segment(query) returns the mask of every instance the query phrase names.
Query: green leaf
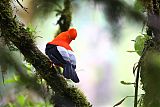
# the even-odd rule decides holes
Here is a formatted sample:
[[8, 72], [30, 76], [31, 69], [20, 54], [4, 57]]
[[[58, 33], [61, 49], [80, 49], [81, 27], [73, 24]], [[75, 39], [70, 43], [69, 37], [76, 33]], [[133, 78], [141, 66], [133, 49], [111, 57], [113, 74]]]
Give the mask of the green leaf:
[[114, 105], [113, 107], [120, 106], [118, 105], [122, 104], [122, 102], [124, 102], [127, 97], [124, 98]]
[[135, 50], [137, 53], [137, 54], [141, 56], [142, 54], [142, 52], [144, 48], [145, 41], [152, 39], [151, 38], [151, 36], [146, 35], [148, 34], [142, 34], [144, 35], [140, 35], [136, 37], [134, 46]]
[[25, 103], [26, 99], [27, 98], [23, 95], [19, 95], [17, 98], [17, 100], [21, 107], [23, 107]]
[[16, 75], [13, 76], [16, 81], [20, 80], [20, 76]]
[[[29, 23], [26, 29], [31, 35], [37, 34], [36, 33], [36, 28], [32, 27], [34, 26]], [[32, 38], [34, 39], [34, 35]]]
[[136, 37], [134, 46], [135, 50], [137, 53], [137, 54], [141, 56], [142, 54], [143, 48], [144, 50], [144, 45], [146, 38], [144, 36], [140, 35]]
[[18, 81], [20, 78], [19, 76], [14, 75], [13, 78], [7, 79], [3, 82], [6, 84], [13, 83]]
[[16, 80], [12, 78], [13, 79], [8, 79], [3, 82], [6, 84], [17, 82]]

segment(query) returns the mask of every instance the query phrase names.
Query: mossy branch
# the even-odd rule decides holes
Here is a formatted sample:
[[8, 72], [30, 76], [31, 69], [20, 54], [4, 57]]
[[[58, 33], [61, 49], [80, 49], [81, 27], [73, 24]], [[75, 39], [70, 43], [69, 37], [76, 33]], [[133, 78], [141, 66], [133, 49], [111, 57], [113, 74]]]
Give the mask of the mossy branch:
[[160, 66], [160, 60], [159, 62], [160, 54], [160, 27], [159, 29], [160, 23], [159, 24], [160, 18], [160, 4], [159, 0], [140, 0], [146, 10], [147, 14], [147, 35], [148, 35], [152, 38], [150, 41], [146, 42], [147, 48], [144, 55], [142, 57], [141, 55], [140, 62], [141, 62], [140, 67], [141, 67], [140, 74], [142, 85], [142, 87], [145, 92], [143, 99], [143, 102], [142, 107], [160, 107], [160, 91], [159, 93], [160, 87]]
[[47, 84], [50, 86], [53, 91], [54, 94], [56, 95], [54, 101], [53, 100], [51, 101], [59, 107], [91, 107], [90, 103], [88, 102], [86, 98], [81, 91], [74, 87], [69, 87], [67, 83], [63, 77], [57, 73], [55, 69], [52, 67], [50, 67], [50, 62], [48, 58], [38, 49], [31, 37], [32, 35], [25, 29], [23, 25], [16, 21], [12, 14], [12, 10], [10, 4], [10, 0], [0, 0], [0, 28], [2, 33], [2, 37], [12, 42], [19, 50], [24, 56], [26, 60], [34, 66], [38, 74], [40, 74], [42, 78], [46, 80]]
[[59, 24], [60, 30], [61, 32], [66, 31], [68, 30], [71, 24], [72, 17], [71, 14], [71, 0], [64, 0], [64, 8], [60, 14], [61, 14], [61, 16], [59, 20], [58, 19], [57, 24]]

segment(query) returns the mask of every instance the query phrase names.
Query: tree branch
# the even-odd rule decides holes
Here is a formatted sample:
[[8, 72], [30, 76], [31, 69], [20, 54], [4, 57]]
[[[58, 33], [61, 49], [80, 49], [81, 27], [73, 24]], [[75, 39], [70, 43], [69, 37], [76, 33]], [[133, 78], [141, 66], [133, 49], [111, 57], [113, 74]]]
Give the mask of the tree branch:
[[16, 0], [16, 1], [20, 6], [22, 9], [28, 13], [27, 8], [24, 7], [19, 1], [20, 0]]
[[61, 14], [61, 16], [59, 20], [58, 19], [57, 24], [59, 24], [59, 25], [61, 32], [67, 31], [69, 29], [71, 22], [72, 17], [71, 14], [71, 1], [69, 0], [65, 0], [64, 3], [64, 8]]
[[50, 68], [50, 62], [48, 58], [37, 48], [35, 44], [31, 38], [32, 35], [26, 30], [25, 29], [23, 25], [18, 22], [15, 21], [15, 19], [12, 14], [12, 10], [9, 2], [11, 1], [9, 0], [0, 0], [0, 28], [2, 33], [2, 37], [12, 42], [20, 51], [23, 54], [27, 61], [33, 65], [37, 71], [37, 73], [41, 75], [42, 78], [46, 80], [47, 84], [50, 86], [53, 91], [54, 94], [56, 95], [54, 101], [52, 100], [53, 103], [58, 105], [60, 107], [91, 107], [90, 103], [87, 100], [83, 93], [78, 90], [78, 89], [73, 87], [69, 87], [67, 83], [63, 77], [57, 73], [55, 69], [53, 68], [54, 67]]

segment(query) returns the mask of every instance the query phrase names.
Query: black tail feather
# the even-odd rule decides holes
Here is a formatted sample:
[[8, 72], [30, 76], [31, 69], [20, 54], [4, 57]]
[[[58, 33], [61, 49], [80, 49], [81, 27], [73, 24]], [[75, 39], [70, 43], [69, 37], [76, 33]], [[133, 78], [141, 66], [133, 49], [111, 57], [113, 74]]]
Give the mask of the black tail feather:
[[63, 74], [65, 78], [70, 79], [70, 75], [71, 67], [67, 64], [65, 64], [64, 67]]
[[79, 81], [79, 79], [76, 72], [74, 72], [73, 78], [71, 78], [72, 81], [76, 83], [80, 82]]
[[63, 72], [64, 77], [68, 79], [71, 79], [73, 82], [78, 83], [79, 81], [79, 79], [75, 70], [70, 63], [66, 63], [68, 64], [65, 64]]
[[71, 79], [73, 82], [78, 83], [79, 81], [79, 79], [76, 72], [74, 68], [72, 66], [71, 75], [72, 73]]

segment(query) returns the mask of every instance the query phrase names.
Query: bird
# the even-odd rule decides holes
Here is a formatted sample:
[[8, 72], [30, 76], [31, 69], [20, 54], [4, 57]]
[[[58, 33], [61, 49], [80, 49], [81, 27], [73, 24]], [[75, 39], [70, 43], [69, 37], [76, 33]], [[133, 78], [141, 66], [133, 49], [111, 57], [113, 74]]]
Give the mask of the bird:
[[67, 79], [71, 79], [73, 82], [78, 83], [79, 81], [78, 75], [77, 74], [75, 70], [76, 68], [76, 58], [74, 54], [73, 50], [70, 45], [71, 41], [76, 39], [77, 35], [77, 30], [75, 28], [71, 28], [66, 31], [62, 32], [59, 34], [51, 41], [46, 44], [45, 53], [49, 58], [51, 61], [55, 66], [59, 66], [63, 68], [63, 76]]

